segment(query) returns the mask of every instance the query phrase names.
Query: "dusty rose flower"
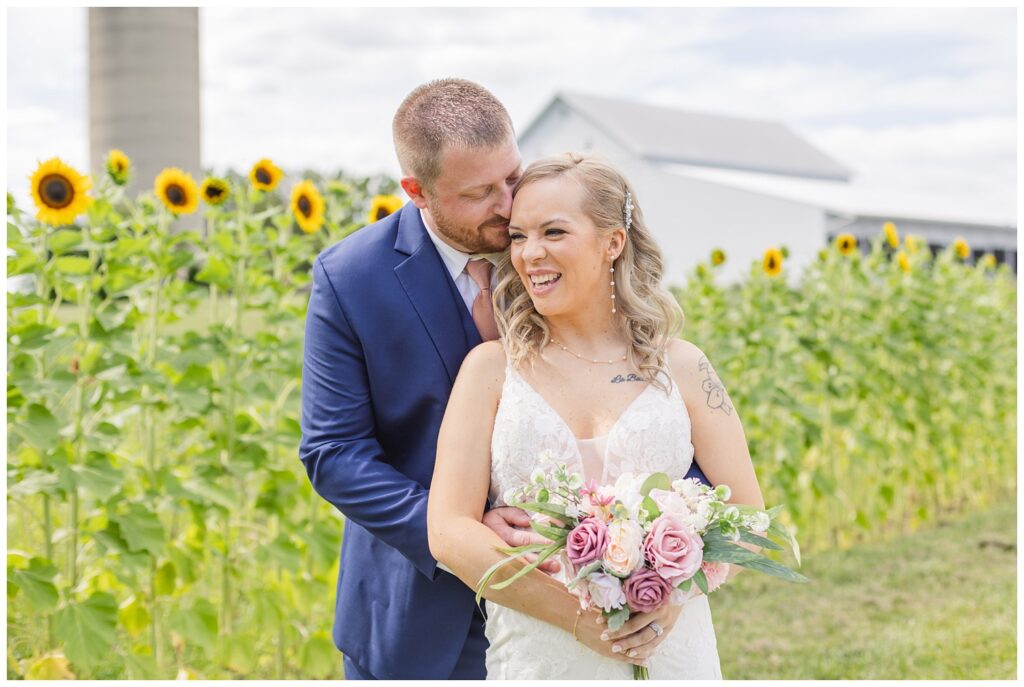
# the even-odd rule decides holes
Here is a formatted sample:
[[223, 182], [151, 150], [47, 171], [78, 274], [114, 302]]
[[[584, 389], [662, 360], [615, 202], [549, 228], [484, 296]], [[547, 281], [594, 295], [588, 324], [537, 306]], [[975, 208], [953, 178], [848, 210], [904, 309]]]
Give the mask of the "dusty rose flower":
[[642, 569], [630, 576], [625, 582], [623, 588], [629, 608], [638, 612], [652, 612], [668, 601], [673, 591], [673, 586], [654, 570], [648, 569]]
[[701, 568], [704, 573], [707, 580], [709, 594], [720, 587], [727, 579], [729, 571], [729, 564], [724, 562], [714, 561], [705, 561], [702, 562]]
[[703, 541], [679, 515], [665, 514], [655, 520], [651, 530], [644, 543], [644, 551], [653, 569], [673, 586], [691, 578], [700, 567], [703, 559]]
[[603, 563], [608, 571], [621, 577], [629, 575], [643, 563], [643, 549], [644, 533], [642, 527], [636, 522], [632, 520], [617, 520], [607, 526], [608, 538], [608, 544], [603, 556]]
[[582, 567], [600, 558], [605, 552], [608, 542], [608, 527], [600, 518], [588, 517], [582, 521], [567, 536], [565, 550], [570, 561], [577, 567]]
[[605, 611], [611, 611], [621, 607], [627, 601], [620, 580], [614, 576], [603, 573], [593, 573], [587, 577], [588, 589], [591, 602]]

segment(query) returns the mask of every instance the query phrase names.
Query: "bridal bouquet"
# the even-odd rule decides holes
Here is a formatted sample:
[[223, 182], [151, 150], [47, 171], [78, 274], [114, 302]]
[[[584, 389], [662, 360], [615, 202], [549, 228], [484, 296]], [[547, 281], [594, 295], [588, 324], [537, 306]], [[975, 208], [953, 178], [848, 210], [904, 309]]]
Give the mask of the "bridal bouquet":
[[[716, 590], [727, 577], [729, 564], [739, 565], [795, 582], [806, 582], [808, 578], [766, 557], [736, 544], [742, 541], [764, 549], [781, 550], [781, 546], [767, 537], [770, 533], [790, 545], [799, 566], [799, 548], [794, 538], [775, 521], [781, 506], [766, 511], [745, 505], [725, 503], [731, 497], [729, 486], [708, 487], [696, 479], [671, 480], [663, 473], [623, 473], [613, 485], [584, 484], [582, 476], [568, 471], [565, 464], [554, 465], [549, 451], [540, 458], [553, 467], [535, 469], [529, 483], [504, 495], [505, 502], [532, 513], [531, 527], [553, 543], [499, 549], [509, 557], [490, 567], [477, 586], [477, 603], [490, 579], [501, 566], [534, 553], [538, 558], [492, 588], [505, 588], [552, 556], [560, 556], [568, 589], [578, 597], [583, 609], [600, 608], [611, 630], [617, 630], [635, 612], [650, 612], [669, 602], [682, 603], [694, 584], [706, 595]], [[634, 679], [648, 679], [647, 669], [634, 665]]]

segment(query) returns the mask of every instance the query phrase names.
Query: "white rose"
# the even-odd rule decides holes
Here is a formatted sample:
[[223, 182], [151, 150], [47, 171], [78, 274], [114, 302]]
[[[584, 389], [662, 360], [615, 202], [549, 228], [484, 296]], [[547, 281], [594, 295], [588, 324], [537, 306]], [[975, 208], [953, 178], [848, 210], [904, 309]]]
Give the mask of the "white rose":
[[621, 474], [613, 487], [613, 492], [616, 499], [620, 501], [627, 510], [631, 518], [638, 518], [640, 507], [644, 498], [640, 493], [641, 488], [648, 475], [644, 474], [635, 475], [632, 473], [627, 472]]
[[611, 572], [622, 577], [628, 576], [643, 563], [643, 550], [644, 532], [638, 523], [632, 520], [617, 520], [608, 525], [608, 544], [603, 559], [604, 566]]
[[691, 510], [685, 498], [676, 492], [659, 489], [652, 489], [649, 494], [663, 514], [668, 513], [682, 515], [689, 515]]
[[674, 491], [682, 495], [688, 500], [696, 499], [703, 493], [702, 484], [699, 479], [693, 478], [676, 480], [672, 482], [672, 487]]
[[606, 611], [612, 611], [624, 605], [626, 601], [621, 582], [616, 577], [602, 573], [593, 573], [587, 576], [588, 590], [592, 604], [597, 606]]

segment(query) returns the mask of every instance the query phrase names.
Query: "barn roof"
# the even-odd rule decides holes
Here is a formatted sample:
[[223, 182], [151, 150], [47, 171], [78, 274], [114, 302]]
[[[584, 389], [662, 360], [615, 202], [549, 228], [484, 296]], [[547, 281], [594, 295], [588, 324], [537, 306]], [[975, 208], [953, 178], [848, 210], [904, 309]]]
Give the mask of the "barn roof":
[[566, 107], [589, 121], [634, 154], [651, 162], [684, 164], [715, 168], [768, 173], [816, 179], [848, 181], [852, 172], [780, 122], [700, 113], [597, 96], [560, 91], [524, 131], [519, 139], [526, 140], [533, 128], [553, 110]]

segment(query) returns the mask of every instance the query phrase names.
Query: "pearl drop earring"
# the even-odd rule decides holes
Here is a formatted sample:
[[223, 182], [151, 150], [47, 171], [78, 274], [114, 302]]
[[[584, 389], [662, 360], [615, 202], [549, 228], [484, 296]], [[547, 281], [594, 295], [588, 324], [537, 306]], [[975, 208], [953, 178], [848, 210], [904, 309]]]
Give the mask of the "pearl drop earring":
[[614, 289], [615, 285], [614, 276], [614, 258], [612, 264], [609, 271], [612, 275], [612, 280], [609, 282], [612, 287], [612, 295], [611, 293], [612, 307], [611, 311], [614, 315], [616, 313], [615, 302], [615, 296]]

